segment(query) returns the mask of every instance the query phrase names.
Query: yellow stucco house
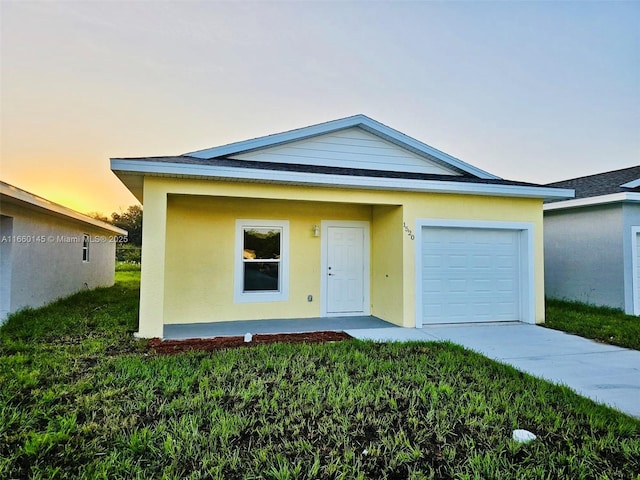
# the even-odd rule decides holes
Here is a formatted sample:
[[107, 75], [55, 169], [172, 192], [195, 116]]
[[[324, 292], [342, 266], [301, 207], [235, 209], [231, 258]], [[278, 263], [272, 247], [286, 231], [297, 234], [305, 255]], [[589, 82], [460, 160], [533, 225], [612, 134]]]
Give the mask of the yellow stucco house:
[[111, 159], [111, 169], [144, 205], [139, 337], [163, 337], [165, 325], [265, 319], [300, 319], [351, 316], [374, 316], [402, 327], [418, 327], [433, 323], [516, 321], [540, 324], [544, 319], [543, 230], [543, 200], [571, 197], [573, 191], [504, 180], [407, 136], [362, 114], [347, 118], [177, 156]]

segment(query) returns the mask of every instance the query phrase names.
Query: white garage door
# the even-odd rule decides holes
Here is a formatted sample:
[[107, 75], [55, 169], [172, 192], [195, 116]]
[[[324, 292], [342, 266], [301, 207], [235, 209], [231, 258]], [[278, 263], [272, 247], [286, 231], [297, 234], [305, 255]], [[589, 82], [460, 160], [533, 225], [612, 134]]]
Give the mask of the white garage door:
[[505, 321], [521, 320], [521, 259], [519, 230], [472, 228], [422, 227], [422, 324]]

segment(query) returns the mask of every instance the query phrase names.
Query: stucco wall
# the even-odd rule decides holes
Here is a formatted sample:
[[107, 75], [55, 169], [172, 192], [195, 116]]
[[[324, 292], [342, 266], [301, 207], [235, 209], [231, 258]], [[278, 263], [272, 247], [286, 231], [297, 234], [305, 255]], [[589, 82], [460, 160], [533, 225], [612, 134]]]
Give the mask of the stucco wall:
[[403, 271], [403, 216], [402, 207], [397, 206], [375, 205], [372, 212], [371, 247], [372, 266], [371, 279], [371, 310], [373, 315], [400, 326], [405, 324], [403, 297], [404, 278]]
[[[318, 303], [305, 301], [307, 294], [312, 294], [319, 289], [319, 239], [310, 236], [311, 226], [321, 220], [369, 220], [371, 224], [371, 296], [372, 314], [401, 325], [415, 326], [416, 304], [415, 279], [416, 243], [405, 230], [403, 223], [415, 231], [417, 219], [434, 218], [530, 222], [534, 231], [533, 262], [534, 266], [535, 322], [544, 322], [544, 293], [541, 200], [482, 196], [323, 188], [146, 177], [144, 181], [144, 208], [140, 328], [139, 335], [143, 337], [162, 336], [164, 323], [183, 323], [250, 318], [293, 318], [319, 315]], [[233, 257], [234, 223], [236, 218], [271, 218], [291, 221], [291, 289], [289, 302], [233, 304], [233, 261]], [[213, 293], [212, 286], [220, 289]]]
[[[416, 219], [438, 219], [491, 221], [500, 222], [531, 223], [533, 232], [533, 294], [534, 310], [533, 319], [536, 324], [544, 323], [545, 317], [544, 292], [543, 222], [542, 199], [508, 198], [484, 196], [442, 194], [406, 194], [404, 206], [404, 222], [415, 230]], [[415, 321], [416, 284], [415, 280], [416, 252], [420, 247], [405, 234], [405, 251], [410, 251], [410, 254], [405, 254], [404, 270], [405, 282], [405, 305], [410, 305], [405, 311], [405, 317], [409, 314]]]
[[544, 216], [545, 280], [546, 295], [551, 298], [568, 299], [596, 305], [601, 305], [625, 309], [624, 286], [623, 236], [623, 216], [621, 203], [575, 209], [546, 211]]
[[[92, 226], [39, 211], [3, 202], [1, 212], [4, 217], [2, 234], [4, 238], [2, 267], [3, 285], [9, 285], [9, 288], [3, 288], [3, 305], [8, 305], [7, 310], [11, 313], [25, 307], [40, 307], [58, 298], [70, 295], [82, 289], [109, 286], [114, 283], [115, 252], [115, 243], [104, 237], [114, 234]], [[83, 234], [89, 234], [92, 239], [89, 249], [89, 262], [83, 262], [82, 241]], [[12, 231], [7, 235], [4, 229], [9, 223], [11, 217]], [[5, 253], [9, 253], [9, 258], [5, 258]]]
[[[0, 325], [10, 312], [11, 302], [11, 262], [12, 242], [0, 240]], [[0, 215], [0, 236], [13, 237], [13, 218], [8, 216]]]
[[[320, 225], [322, 219], [371, 221], [371, 207], [367, 205], [334, 203], [286, 202], [278, 200], [170, 195], [168, 199], [164, 311], [164, 323], [207, 322], [272, 318], [308, 318], [320, 316], [320, 270], [321, 238], [313, 236], [312, 229], [314, 224]], [[290, 221], [289, 298], [286, 302], [234, 303], [234, 275], [235, 221], [240, 218], [262, 220], [286, 220]], [[308, 294], [313, 296], [313, 301], [307, 301]]]

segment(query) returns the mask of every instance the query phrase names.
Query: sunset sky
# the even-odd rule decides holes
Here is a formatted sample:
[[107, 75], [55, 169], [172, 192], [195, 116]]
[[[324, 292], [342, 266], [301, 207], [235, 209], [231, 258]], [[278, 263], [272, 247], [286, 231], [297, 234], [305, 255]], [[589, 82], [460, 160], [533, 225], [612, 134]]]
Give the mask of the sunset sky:
[[82, 212], [96, 211], [109, 214], [136, 201], [109, 169], [109, 157], [174, 155], [362, 113], [491, 173], [510, 179], [542, 183], [640, 164], [640, 2], [303, 2], [89, 1], [81, 2], [0, 0], [1, 32], [1, 180]]

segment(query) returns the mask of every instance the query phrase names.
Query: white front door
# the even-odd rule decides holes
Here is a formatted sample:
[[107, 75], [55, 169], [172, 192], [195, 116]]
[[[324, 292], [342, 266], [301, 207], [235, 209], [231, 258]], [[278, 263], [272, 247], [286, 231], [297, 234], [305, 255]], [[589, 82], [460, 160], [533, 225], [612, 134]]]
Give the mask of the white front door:
[[326, 314], [330, 316], [334, 315], [365, 314], [366, 281], [365, 260], [365, 240], [368, 240], [364, 226], [353, 225], [355, 226], [326, 226], [326, 262], [322, 272], [326, 277]]

